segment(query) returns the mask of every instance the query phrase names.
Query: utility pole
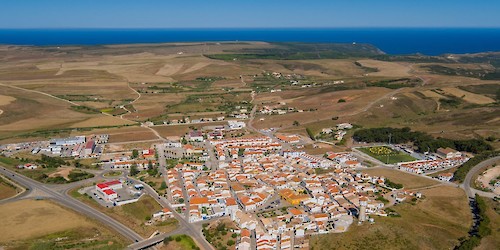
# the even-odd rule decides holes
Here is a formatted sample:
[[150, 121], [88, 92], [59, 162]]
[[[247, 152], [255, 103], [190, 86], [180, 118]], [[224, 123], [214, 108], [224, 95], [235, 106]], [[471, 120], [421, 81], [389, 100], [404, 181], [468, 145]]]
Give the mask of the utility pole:
[[[389, 140], [388, 143], [389, 141], [389, 146], [390, 150], [392, 150], [391, 146], [390, 148], [391, 142], [392, 133], [389, 133], [388, 138], [389, 136]], [[390, 154], [389, 155], [388, 153], [387, 158], [386, 164], [389, 164], [389, 160]]]

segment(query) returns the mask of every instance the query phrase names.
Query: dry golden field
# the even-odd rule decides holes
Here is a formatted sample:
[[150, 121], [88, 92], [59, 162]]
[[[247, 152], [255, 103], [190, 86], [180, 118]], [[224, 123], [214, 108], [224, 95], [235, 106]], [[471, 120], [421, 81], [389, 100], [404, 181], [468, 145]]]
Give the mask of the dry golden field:
[[[97, 240], [103, 240], [109, 244], [114, 244], [114, 248], [119, 248], [125, 241], [118, 237], [112, 232], [105, 227], [94, 222], [65, 208], [63, 208], [49, 201], [24, 200], [0, 205], [0, 215], [2, 219], [0, 227], [0, 246], [12, 247], [29, 248], [45, 242], [53, 242], [60, 234], [61, 240], [55, 244], [75, 243], [80, 242], [85, 246], [86, 242], [91, 242]], [[101, 243], [93, 247], [98, 247]]]

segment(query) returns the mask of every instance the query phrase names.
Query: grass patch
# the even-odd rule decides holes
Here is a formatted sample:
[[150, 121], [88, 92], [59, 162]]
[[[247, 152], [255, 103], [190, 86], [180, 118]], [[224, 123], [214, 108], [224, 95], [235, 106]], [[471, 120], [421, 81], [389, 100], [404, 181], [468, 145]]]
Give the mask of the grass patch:
[[104, 173], [104, 177], [116, 177], [121, 175], [123, 173], [119, 171], [110, 171], [111, 172], [107, 172], [105, 175]]
[[168, 237], [164, 239], [164, 243], [166, 247], [166, 249], [172, 249], [185, 250], [200, 249], [191, 237], [187, 235], [174, 235]]
[[[417, 160], [413, 157], [409, 155], [399, 151], [393, 150], [387, 147], [370, 147], [366, 148], [359, 148], [357, 149], [361, 151], [366, 154], [367, 154], [376, 159], [386, 164], [392, 164], [402, 162], [408, 162]], [[382, 150], [383, 151], [378, 151], [378, 150]]]

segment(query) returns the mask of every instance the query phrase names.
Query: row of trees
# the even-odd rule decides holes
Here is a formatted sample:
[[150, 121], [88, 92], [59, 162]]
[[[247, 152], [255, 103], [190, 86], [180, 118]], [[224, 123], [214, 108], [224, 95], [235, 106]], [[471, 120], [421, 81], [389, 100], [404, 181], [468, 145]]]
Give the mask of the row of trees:
[[489, 217], [486, 215], [487, 205], [483, 198], [476, 194], [475, 199], [475, 204], [474, 204], [477, 209], [478, 220], [477, 223], [470, 232], [471, 236], [467, 238], [462, 238], [459, 246], [455, 247], [455, 249], [460, 250], [472, 250], [481, 244], [481, 239], [491, 234], [491, 228], [489, 227], [490, 221]]
[[357, 141], [370, 142], [388, 142], [390, 136], [391, 143], [396, 143], [396, 144], [412, 142], [417, 148], [418, 152], [427, 152], [425, 151], [435, 152], [440, 147], [444, 148], [449, 147], [461, 151], [465, 151], [475, 153], [479, 153], [492, 150], [492, 146], [487, 143], [483, 140], [478, 139], [460, 140], [456, 140], [439, 137], [435, 138], [423, 132], [415, 131], [411, 131], [411, 129], [407, 127], [401, 128], [396, 128], [384, 127], [382, 128], [377, 128], [361, 129], [354, 132], [353, 139]]

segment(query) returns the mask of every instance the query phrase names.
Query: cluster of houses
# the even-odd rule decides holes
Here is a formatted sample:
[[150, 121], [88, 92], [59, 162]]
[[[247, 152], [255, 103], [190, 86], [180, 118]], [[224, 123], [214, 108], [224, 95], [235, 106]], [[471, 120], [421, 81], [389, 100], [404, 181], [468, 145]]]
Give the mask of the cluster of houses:
[[[402, 163], [398, 163], [398, 168], [401, 170], [413, 173], [419, 174], [423, 174], [427, 172], [451, 168], [462, 164], [469, 160], [469, 158], [460, 156], [461, 157], [448, 158], [432, 160], [426, 160], [410, 162]], [[451, 180], [451, 177], [447, 180], [447, 181]]]
[[260, 114], [267, 115], [283, 115], [289, 113], [299, 112], [300, 113], [304, 112], [304, 110], [298, 109], [291, 107], [285, 107], [283, 106], [287, 104], [285, 103], [280, 103], [277, 105], [272, 106], [266, 105], [262, 106], [262, 107], [259, 111]]
[[340, 123], [342, 124], [337, 124], [335, 128], [323, 128], [321, 132], [321, 134], [328, 135], [333, 134], [333, 138], [338, 141], [341, 141], [346, 134], [348, 133], [345, 131], [353, 128], [353, 125], [349, 123]]
[[258, 137], [256, 138], [239, 138], [219, 140], [210, 140], [211, 145], [215, 147], [216, 156], [219, 161], [225, 161], [229, 159], [237, 159], [240, 155], [246, 157], [250, 159], [255, 156], [262, 155], [266, 154], [270, 152], [275, 152], [281, 149], [282, 147], [280, 143], [274, 142], [271, 138], [267, 137]]
[[[383, 203], [376, 199], [379, 187], [385, 183], [385, 178], [361, 174], [354, 169], [361, 165], [351, 153], [327, 153], [324, 158], [309, 155], [303, 152], [286, 151], [281, 153], [282, 145], [267, 137], [208, 140], [214, 148], [218, 159], [218, 168], [211, 171], [204, 171], [187, 163], [179, 164], [167, 172], [169, 198], [174, 207], [184, 206], [191, 222], [195, 222], [223, 216], [230, 216], [241, 230], [241, 235], [236, 249], [249, 249], [251, 234], [255, 232], [257, 249], [291, 249], [298, 245], [307, 247], [306, 235], [345, 231], [353, 222], [356, 211], [363, 211], [365, 221], [372, 215], [386, 216]], [[261, 210], [280, 209], [279, 200], [286, 204], [285, 212], [275, 216], [267, 216]], [[331, 170], [324, 174], [314, 174], [314, 169], [322, 167]]]
[[140, 150], [138, 158], [132, 158], [132, 155], [118, 155], [110, 159], [105, 160], [100, 163], [108, 166], [112, 169], [129, 169], [133, 166], [136, 166], [138, 170], [143, 170], [147, 169], [151, 166], [155, 166], [157, 162], [154, 149], [145, 149], [141, 151]]
[[181, 119], [177, 119], [167, 120], [163, 121], [163, 124], [168, 125], [188, 124], [195, 124], [202, 123], [217, 122], [224, 121], [226, 117], [224, 116], [218, 116], [220, 117], [210, 118], [212, 117], [207, 117], [196, 119], [191, 119], [188, 117], [183, 118]]

